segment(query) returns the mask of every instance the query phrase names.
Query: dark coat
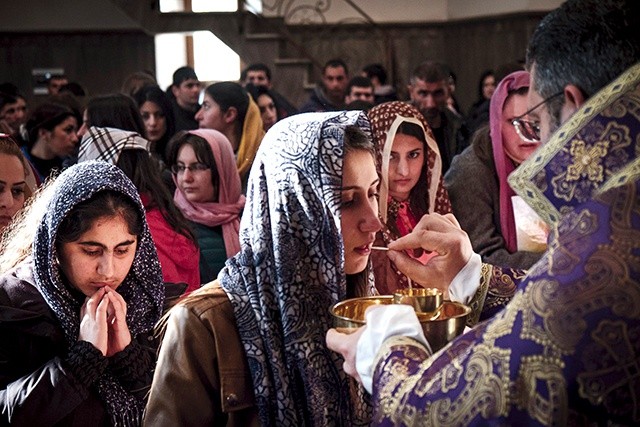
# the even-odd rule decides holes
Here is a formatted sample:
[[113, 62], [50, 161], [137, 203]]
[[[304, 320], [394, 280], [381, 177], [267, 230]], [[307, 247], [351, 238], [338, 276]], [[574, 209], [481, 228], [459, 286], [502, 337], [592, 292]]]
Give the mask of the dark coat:
[[318, 86], [311, 95], [309, 99], [299, 110], [300, 113], [311, 112], [318, 112], [339, 111], [344, 109], [344, 105], [335, 105], [330, 102], [326, 96], [326, 95], [320, 86]]
[[25, 426], [44, 426], [49, 425], [98, 427], [111, 424], [103, 402], [98, 394], [94, 383], [105, 370], [110, 370], [123, 387], [142, 399], [148, 390], [152, 379], [155, 349], [152, 336], [140, 336], [121, 352], [110, 358], [106, 358], [88, 342], [80, 341], [68, 348], [60, 324], [33, 283], [31, 263], [25, 262], [0, 277], [0, 381], [0, 425]]

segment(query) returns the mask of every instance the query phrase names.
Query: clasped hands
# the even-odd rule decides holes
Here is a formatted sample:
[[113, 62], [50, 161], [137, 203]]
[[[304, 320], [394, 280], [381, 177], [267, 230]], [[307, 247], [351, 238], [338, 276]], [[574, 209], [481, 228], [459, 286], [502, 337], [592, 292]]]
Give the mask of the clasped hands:
[[[449, 284], [464, 267], [474, 253], [467, 234], [461, 228], [458, 222], [452, 214], [442, 215], [435, 213], [423, 216], [411, 233], [388, 244], [388, 256], [398, 269], [416, 283], [441, 290], [447, 298]], [[364, 330], [365, 326], [352, 334], [342, 334], [331, 328], [327, 333], [326, 340], [328, 348], [341, 354], [345, 360], [343, 368], [346, 373], [360, 381], [356, 368], [356, 351], [358, 341]], [[436, 254], [423, 264], [407, 255], [404, 251], [417, 249], [432, 252]]]
[[131, 335], [126, 322], [126, 303], [120, 294], [108, 286], [105, 286], [86, 299], [81, 309], [80, 316], [81, 320], [78, 341], [88, 341], [105, 356], [110, 357], [123, 350], [131, 341]]

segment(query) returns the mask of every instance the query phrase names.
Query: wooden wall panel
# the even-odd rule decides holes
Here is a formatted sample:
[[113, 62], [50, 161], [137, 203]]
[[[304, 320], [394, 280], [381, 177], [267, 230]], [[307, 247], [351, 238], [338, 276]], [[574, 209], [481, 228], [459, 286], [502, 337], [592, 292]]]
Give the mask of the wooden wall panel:
[[41, 101], [45, 97], [33, 95], [33, 83], [31, 74], [32, 68], [63, 68], [71, 81], [79, 81], [91, 95], [114, 92], [119, 90], [125, 77], [132, 72], [144, 69], [155, 71], [154, 38], [141, 32], [110, 32], [108, 33], [72, 33], [30, 34], [0, 33], [0, 57], [5, 58], [0, 70], [0, 82], [11, 81], [19, 87], [33, 104]]

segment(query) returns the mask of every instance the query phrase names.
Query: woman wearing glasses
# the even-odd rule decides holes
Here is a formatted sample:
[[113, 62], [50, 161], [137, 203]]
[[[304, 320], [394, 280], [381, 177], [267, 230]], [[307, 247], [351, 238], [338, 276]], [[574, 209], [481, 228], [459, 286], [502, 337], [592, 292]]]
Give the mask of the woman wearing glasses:
[[177, 187], [174, 196], [174, 202], [190, 222], [195, 232], [200, 250], [200, 277], [203, 284], [215, 279], [229, 257], [233, 256], [240, 250], [239, 239], [239, 230], [240, 216], [246, 199], [241, 192], [240, 178], [231, 145], [226, 137], [221, 132], [211, 129], [200, 129], [187, 132], [179, 132], [169, 143], [167, 158]]
[[216, 280], [179, 303], [168, 318], [144, 421], [145, 426], [369, 426], [370, 408], [362, 390], [342, 370], [343, 360], [327, 350], [323, 337], [331, 325], [330, 306], [348, 297], [375, 294], [369, 258], [375, 234], [379, 229], [377, 193], [378, 182], [367, 120], [362, 112], [349, 111], [296, 115], [276, 124], [269, 132], [257, 155], [249, 181], [247, 207], [242, 223], [240, 253], [230, 259]]
[[[90, 126], [81, 140], [78, 161], [101, 160], [118, 166], [135, 185], [145, 208], [146, 217], [161, 266], [164, 282], [169, 283], [186, 283], [186, 288], [176, 287], [175, 293], [190, 292], [200, 287], [200, 278], [198, 265], [199, 253], [195, 237], [187, 221], [172, 201], [171, 194], [164, 185], [156, 163], [152, 158], [150, 152], [151, 142], [143, 138], [137, 133], [113, 127], [104, 127]], [[112, 114], [121, 120], [107, 120], [111, 125], [120, 127], [133, 118], [126, 119], [129, 111], [133, 117], [139, 117], [132, 100], [124, 95], [114, 95], [113, 99], [120, 97], [128, 102], [131, 108], [119, 109], [112, 103]], [[105, 107], [111, 103], [106, 101]]]
[[538, 260], [545, 247], [546, 235], [542, 229], [533, 227], [529, 241], [538, 243], [538, 252], [520, 249], [524, 244], [522, 238], [519, 245], [514, 216], [512, 198], [515, 194], [507, 180], [510, 173], [514, 170], [537, 149], [539, 142], [535, 137], [536, 124], [526, 121], [527, 94], [529, 87], [529, 72], [518, 71], [508, 75], [500, 82], [491, 99], [489, 126], [479, 129], [474, 135], [473, 144], [454, 160], [445, 178], [445, 185], [448, 190], [454, 213], [461, 226], [469, 235], [474, 251], [482, 256], [484, 262], [527, 270]]

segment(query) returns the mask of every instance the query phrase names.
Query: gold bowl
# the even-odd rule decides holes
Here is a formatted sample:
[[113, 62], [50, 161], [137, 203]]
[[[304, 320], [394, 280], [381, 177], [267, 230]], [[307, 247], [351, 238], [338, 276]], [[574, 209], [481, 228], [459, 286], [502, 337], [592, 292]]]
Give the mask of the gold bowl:
[[368, 297], [361, 297], [344, 300], [332, 306], [330, 312], [334, 320], [334, 326], [340, 333], [352, 333], [360, 327], [365, 325], [365, 311], [370, 307], [376, 305], [388, 305], [393, 303], [393, 296], [370, 296]]
[[[445, 300], [434, 313], [416, 313], [421, 324], [425, 335], [433, 351], [436, 352], [464, 331], [467, 318], [471, 312], [470, 308], [460, 303]], [[393, 304], [394, 296], [375, 296], [354, 298], [342, 301], [331, 307], [330, 312], [334, 320], [334, 326], [340, 333], [352, 333], [360, 327], [365, 325], [365, 312], [367, 308], [376, 305], [386, 305]]]
[[424, 333], [434, 353], [458, 336], [462, 334], [465, 328], [467, 319], [472, 310], [467, 306], [457, 302], [445, 300], [435, 313], [416, 313], [421, 324]]
[[436, 310], [440, 307], [444, 298], [441, 290], [434, 288], [406, 288], [404, 289], [399, 289], [394, 292], [394, 303], [411, 305], [417, 313], [426, 313], [435, 314]]

